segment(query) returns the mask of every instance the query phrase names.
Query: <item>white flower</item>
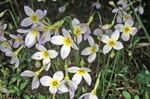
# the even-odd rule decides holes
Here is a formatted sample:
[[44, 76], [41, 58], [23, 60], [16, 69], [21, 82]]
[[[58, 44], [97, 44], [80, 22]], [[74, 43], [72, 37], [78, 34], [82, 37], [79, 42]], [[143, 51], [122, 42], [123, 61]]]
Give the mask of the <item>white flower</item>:
[[31, 47], [39, 40], [40, 34], [37, 27], [33, 26], [32, 29], [18, 29], [17, 32], [20, 33], [28, 33], [25, 38], [25, 44], [29, 49]]
[[15, 64], [15, 68], [17, 68], [19, 65], [19, 60], [17, 56], [18, 52], [17, 51], [13, 52], [12, 51], [9, 51], [5, 52], [5, 55], [9, 57], [11, 57], [11, 61], [10, 62], [11, 64]]
[[15, 35], [11, 34], [9, 36], [13, 39], [15, 40], [13, 46], [15, 48], [19, 47], [22, 43], [23, 45], [23, 39], [21, 35], [19, 34]]
[[48, 71], [50, 67], [51, 63], [50, 58], [52, 58], [52, 59], [57, 57], [58, 54], [59, 53], [54, 50], [47, 50], [44, 46], [40, 45], [36, 45], [36, 47], [39, 51], [32, 55], [32, 59], [38, 60], [42, 60], [43, 58], [43, 65], [48, 65], [46, 69]]
[[82, 78], [82, 76], [90, 87], [91, 83], [91, 77], [88, 72], [90, 72], [92, 71], [88, 68], [84, 67], [80, 68], [76, 67], [70, 67], [69, 69], [68, 67], [68, 72], [73, 73], [75, 73], [72, 79], [72, 81], [75, 81], [77, 85], [81, 82]]
[[38, 75], [39, 77], [40, 72], [39, 71], [35, 72], [28, 70], [26, 70], [20, 74], [20, 76], [25, 77], [33, 77], [31, 86], [33, 91], [33, 89], [37, 89], [39, 86], [40, 85]]
[[123, 48], [123, 46], [121, 42], [117, 41], [119, 38], [120, 33], [119, 32], [117, 29], [111, 36], [112, 37], [106, 36], [108, 35], [103, 35], [101, 39], [102, 41], [103, 42], [107, 44], [103, 47], [103, 53], [106, 54], [107, 53], [113, 48], [117, 50], [119, 50]]
[[52, 79], [50, 76], [43, 76], [40, 80], [41, 84], [44, 86], [49, 86], [49, 90], [51, 94], [57, 94], [55, 93], [59, 91], [64, 92], [68, 92], [68, 88], [62, 83], [63, 77], [64, 79], [64, 73], [63, 75], [62, 71], [58, 71], [53, 75]]
[[7, 27], [7, 24], [4, 24], [0, 23], [0, 37], [3, 36], [4, 36], [4, 31]]
[[102, 36], [103, 32], [100, 28], [96, 28], [93, 33], [94, 35], [98, 36]]
[[71, 48], [71, 47], [77, 50], [78, 50], [77, 46], [76, 45], [73, 40], [72, 40], [70, 35], [68, 31], [66, 29], [62, 29], [63, 36], [59, 35], [56, 35], [51, 38], [51, 42], [56, 45], [63, 45], [60, 52], [61, 56], [62, 59], [68, 58], [66, 57], [69, 55]]
[[45, 11], [43, 11], [39, 9], [34, 12], [30, 7], [26, 6], [24, 6], [24, 8], [25, 12], [28, 17], [23, 19], [21, 23], [21, 26], [25, 26], [24, 27], [32, 25], [34, 23], [36, 23], [45, 16], [47, 12]]
[[128, 6], [128, 0], [119, 0], [117, 3], [117, 5], [121, 5], [123, 9], [126, 9]]
[[85, 34], [87, 30], [87, 26], [81, 24], [79, 20], [75, 18], [72, 20], [73, 30], [73, 34], [75, 34], [76, 38], [76, 40], [77, 44], [81, 43], [82, 39], [82, 34]]
[[92, 7], [96, 7], [96, 9], [100, 9], [101, 5], [99, 2], [100, 1], [97, 1], [93, 3], [92, 6]]
[[84, 99], [97, 99], [99, 98], [95, 95], [97, 94], [95, 94], [91, 92], [92, 93], [86, 93], [80, 96], [79, 99], [82, 99], [84, 96]]
[[135, 35], [136, 31], [137, 33], [137, 28], [136, 27], [132, 27], [134, 23], [132, 20], [127, 20], [124, 25], [122, 24], [118, 24], [114, 27], [121, 32], [122, 32], [122, 35], [121, 36], [124, 41], [128, 41], [130, 39], [130, 35]]
[[66, 76], [63, 83], [68, 87], [68, 88], [70, 96], [70, 99], [73, 99], [74, 97], [75, 92], [77, 88], [77, 84], [73, 81], [71, 80], [67, 77]]
[[144, 11], [144, 7], [141, 5], [140, 5], [134, 9], [135, 11], [142, 15], [143, 15]]
[[118, 14], [117, 16], [116, 20], [117, 18], [117, 23], [121, 23], [126, 21], [130, 19], [131, 21], [133, 18], [130, 13], [129, 15], [128, 13], [123, 11], [124, 12], [119, 12], [119, 16]]
[[89, 55], [88, 60], [89, 63], [91, 63], [95, 60], [96, 56], [96, 52], [98, 52], [98, 48], [99, 49], [97, 44], [95, 43], [93, 38], [90, 36], [89, 36], [88, 40], [90, 47], [88, 47], [84, 48], [81, 52], [81, 55], [85, 55], [85, 56]]
[[11, 41], [7, 41], [5, 38], [4, 40], [0, 45], [0, 50], [5, 53], [9, 51], [12, 51], [12, 42]]

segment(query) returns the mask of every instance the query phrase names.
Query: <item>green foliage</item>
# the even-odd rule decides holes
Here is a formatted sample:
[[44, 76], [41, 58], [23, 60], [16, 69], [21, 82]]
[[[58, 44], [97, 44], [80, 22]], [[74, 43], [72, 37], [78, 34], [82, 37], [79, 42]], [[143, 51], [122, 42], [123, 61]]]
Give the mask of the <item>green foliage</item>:
[[131, 99], [131, 96], [129, 92], [127, 91], [123, 91], [122, 94], [123, 95], [125, 99]]

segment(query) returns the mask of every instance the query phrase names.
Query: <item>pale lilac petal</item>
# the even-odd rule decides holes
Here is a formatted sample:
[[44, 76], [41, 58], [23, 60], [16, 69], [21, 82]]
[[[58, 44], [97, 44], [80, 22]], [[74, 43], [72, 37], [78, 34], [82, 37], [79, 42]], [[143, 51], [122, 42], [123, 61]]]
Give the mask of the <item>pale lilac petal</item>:
[[44, 15], [43, 16], [43, 11], [38, 9], [38, 11], [37, 9], [35, 13], [39, 19], [42, 19]]
[[125, 25], [121, 24], [117, 24], [115, 27], [115, 29], [120, 31], [121, 33], [122, 31], [122, 27]]
[[134, 24], [133, 20], [130, 19], [125, 22], [125, 26], [132, 26]]
[[79, 35], [77, 38], [77, 44], [80, 44], [82, 40], [82, 35]]
[[37, 89], [39, 86], [40, 85], [39, 80], [37, 76], [34, 76], [32, 81], [32, 85], [30, 86], [32, 86], [32, 90], [35, 89]]
[[89, 96], [89, 99], [98, 99], [98, 98], [95, 94], [91, 93]]
[[50, 69], [51, 65], [51, 63], [49, 63], [45, 69], [47, 71]]
[[107, 43], [110, 38], [108, 37], [110, 36], [104, 35], [103, 35], [101, 39], [102, 42]]
[[89, 98], [85, 98], [86, 97], [89, 97], [90, 93], [86, 93], [82, 95], [78, 98], [81, 99], [83, 99], [84, 96], [84, 98], [84, 99], [87, 99]]
[[122, 35], [121, 36], [124, 41], [128, 41], [130, 39], [130, 35], [128, 34], [122, 33]]
[[97, 36], [102, 36], [103, 32], [101, 29], [98, 28], [94, 30], [93, 34]]
[[20, 74], [20, 76], [25, 77], [33, 77], [34, 76], [34, 72], [29, 70], [26, 70]]
[[88, 62], [91, 63], [95, 60], [96, 56], [96, 53], [92, 54], [88, 57]]
[[56, 79], [60, 81], [64, 78], [64, 75], [62, 71], [58, 71], [53, 75], [53, 79]]
[[74, 49], [79, 50], [79, 49], [75, 43], [74, 42], [73, 40], [71, 47]]
[[62, 30], [63, 36], [71, 38], [71, 36], [68, 31], [64, 28]]
[[31, 58], [37, 60], [39, 60], [43, 59], [42, 54], [42, 52], [35, 52], [37, 53], [33, 54]]
[[58, 54], [58, 52], [54, 50], [48, 50], [49, 56], [51, 58], [56, 58]]
[[44, 76], [40, 79], [40, 83], [44, 86], [50, 86], [50, 82], [52, 79], [52, 78], [48, 76]]
[[86, 47], [88, 48], [84, 48], [81, 52], [81, 55], [90, 55], [92, 53], [90, 52], [91, 48], [90, 47]]
[[77, 85], [81, 82], [82, 78], [82, 76], [81, 76], [76, 73], [77, 74], [74, 74], [73, 78], [72, 76], [72, 81], [74, 81]]
[[27, 27], [25, 26], [30, 26], [32, 23], [31, 19], [28, 17], [26, 18], [24, 18], [21, 23], [21, 26]]
[[50, 58], [44, 58], [43, 61], [43, 65], [45, 65], [49, 63], [50, 63]]
[[90, 69], [86, 67], [81, 67], [87, 72], [91, 72], [91, 69]]
[[62, 85], [58, 87], [58, 90], [64, 93], [64, 92], [68, 92], [69, 91], [67, 87], [63, 84]]
[[72, 21], [72, 24], [74, 28], [81, 23], [80, 22], [77, 18], [76, 19], [75, 17]]
[[113, 48], [107, 45], [106, 44], [103, 48], [103, 53], [106, 54]]
[[54, 36], [51, 38], [51, 42], [56, 45], [62, 45], [63, 43], [64, 37], [62, 36]]
[[69, 69], [68, 67], [68, 72], [72, 73], [76, 73], [77, 72], [79, 68], [77, 67], [70, 67]]
[[94, 40], [90, 35], [88, 38], [89, 45], [92, 46], [95, 44]]
[[91, 85], [91, 80], [92, 82], [91, 77], [87, 72], [84, 76], [83, 74], [83, 77], [89, 86]]
[[34, 43], [36, 40], [36, 36], [34, 35], [30, 32], [30, 34], [29, 32], [25, 38], [25, 44], [26, 46], [30, 46], [30, 45], [34, 44]]
[[67, 57], [69, 54], [71, 49], [70, 46], [67, 46], [63, 45], [60, 52], [61, 56], [62, 59], [68, 58]]
[[137, 33], [137, 28], [136, 27], [132, 27], [132, 32], [129, 34], [134, 35]]
[[32, 30], [28, 29], [18, 29], [17, 32], [20, 33], [28, 33]]
[[36, 44], [36, 48], [40, 51], [46, 51], [47, 49], [42, 45]]
[[118, 30], [115, 30], [113, 34], [112, 33], [111, 38], [117, 41], [119, 38], [120, 34]]
[[49, 87], [49, 90], [51, 94], [56, 94], [57, 90], [57, 88], [55, 88]]
[[115, 45], [113, 47], [114, 49], [119, 50], [123, 48], [123, 46], [121, 42], [117, 41]]
[[24, 6], [24, 10], [26, 14], [26, 15], [31, 16], [33, 13], [34, 15], [34, 12], [30, 7], [26, 6]]

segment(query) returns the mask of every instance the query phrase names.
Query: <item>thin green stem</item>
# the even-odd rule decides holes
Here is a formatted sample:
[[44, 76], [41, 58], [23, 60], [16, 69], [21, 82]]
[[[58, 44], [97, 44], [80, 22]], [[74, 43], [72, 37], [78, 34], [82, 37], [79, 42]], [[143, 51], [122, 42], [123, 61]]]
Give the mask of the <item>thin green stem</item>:
[[55, 94], [53, 94], [52, 97], [52, 99], [55, 99]]

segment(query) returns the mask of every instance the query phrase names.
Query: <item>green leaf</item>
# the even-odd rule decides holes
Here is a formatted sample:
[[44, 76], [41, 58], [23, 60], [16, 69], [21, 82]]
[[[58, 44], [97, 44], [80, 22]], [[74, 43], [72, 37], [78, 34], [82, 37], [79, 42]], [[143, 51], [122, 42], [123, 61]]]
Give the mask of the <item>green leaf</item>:
[[26, 99], [31, 99], [30, 96], [26, 95], [24, 95], [23, 98]]
[[26, 80], [20, 84], [20, 90], [23, 90], [29, 82], [29, 80]]
[[123, 95], [125, 99], [131, 99], [131, 96], [129, 92], [125, 91], [123, 91], [122, 94]]
[[36, 99], [46, 99], [45, 96], [39, 94]]
[[13, 76], [10, 81], [9, 84], [11, 84], [18, 80], [20, 78], [17, 76]]
[[135, 98], [133, 99], [140, 99], [138, 95], [137, 95], [133, 97]]

